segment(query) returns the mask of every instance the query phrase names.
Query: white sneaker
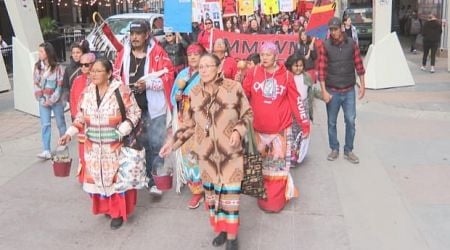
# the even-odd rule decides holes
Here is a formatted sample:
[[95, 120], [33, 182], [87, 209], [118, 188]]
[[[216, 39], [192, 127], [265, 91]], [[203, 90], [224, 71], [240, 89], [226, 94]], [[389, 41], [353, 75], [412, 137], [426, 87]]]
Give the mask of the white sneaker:
[[44, 150], [44, 151], [37, 155], [37, 157], [45, 160], [48, 160], [52, 158], [52, 156], [50, 152], [51, 151]]
[[425, 66], [421, 66], [420, 68], [422, 71], [426, 71], [426, 67]]
[[431, 66], [430, 73], [434, 73], [435, 71], [435, 70], [434, 66]]
[[162, 191], [160, 190], [154, 185], [155, 186], [153, 186], [149, 189], [149, 193], [153, 195], [157, 195], [160, 196], [162, 195]]

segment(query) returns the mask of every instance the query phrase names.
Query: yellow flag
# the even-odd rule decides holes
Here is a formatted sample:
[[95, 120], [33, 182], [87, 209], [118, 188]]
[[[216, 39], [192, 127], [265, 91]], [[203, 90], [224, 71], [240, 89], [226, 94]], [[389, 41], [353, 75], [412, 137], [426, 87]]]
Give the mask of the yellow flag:
[[239, 15], [250, 15], [254, 14], [254, 1], [252, 0], [239, 0], [238, 5], [239, 3]]

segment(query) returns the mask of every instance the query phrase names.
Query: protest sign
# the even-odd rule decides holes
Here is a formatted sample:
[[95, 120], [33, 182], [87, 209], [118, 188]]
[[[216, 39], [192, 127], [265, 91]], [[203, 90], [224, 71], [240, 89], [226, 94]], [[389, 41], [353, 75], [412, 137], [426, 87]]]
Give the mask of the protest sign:
[[209, 19], [213, 21], [214, 28], [220, 29], [223, 30], [222, 14], [221, 7], [219, 2], [206, 2], [202, 4], [203, 16], [204, 20]]
[[236, 1], [237, 0], [224, 0], [222, 1], [223, 17], [237, 16]]
[[191, 0], [164, 0], [164, 32], [192, 32], [192, 4]]
[[250, 15], [254, 14], [254, 1], [252, 0], [239, 0], [239, 15], [243, 16], [244, 15]]

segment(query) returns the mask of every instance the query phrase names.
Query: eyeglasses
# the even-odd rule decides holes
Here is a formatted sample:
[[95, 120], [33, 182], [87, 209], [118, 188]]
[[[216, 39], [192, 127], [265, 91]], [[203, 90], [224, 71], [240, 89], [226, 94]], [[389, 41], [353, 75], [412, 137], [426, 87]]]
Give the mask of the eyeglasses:
[[170, 34], [169, 35], [165, 35], [165, 37], [172, 37], [174, 35]]
[[89, 67], [93, 64], [91, 63], [81, 63], [81, 65], [80, 63], [81, 67]]
[[205, 22], [206, 25], [208, 25], [212, 24], [212, 22]]
[[89, 74], [96, 74], [104, 72], [106, 72], [106, 70], [94, 70], [89, 72], [91, 73]]
[[199, 70], [210, 69], [218, 66], [216, 65], [200, 65], [198, 68]]

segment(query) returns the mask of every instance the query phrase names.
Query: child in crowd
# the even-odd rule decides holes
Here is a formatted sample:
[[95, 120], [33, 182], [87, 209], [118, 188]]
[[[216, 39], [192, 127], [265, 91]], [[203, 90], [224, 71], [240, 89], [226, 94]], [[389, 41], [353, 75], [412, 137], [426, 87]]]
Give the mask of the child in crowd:
[[[312, 80], [310, 76], [305, 70], [305, 58], [296, 54], [294, 54], [287, 58], [285, 64], [286, 68], [294, 75], [294, 79], [296, 87], [305, 108], [308, 117], [312, 122], [313, 118], [313, 97], [320, 98], [320, 91], [313, 88], [313, 84]], [[294, 119], [292, 127], [292, 134], [294, 135], [295, 141], [293, 144], [291, 163], [291, 167], [297, 166], [302, 162], [306, 155], [309, 145], [310, 137], [303, 138], [301, 128]]]

